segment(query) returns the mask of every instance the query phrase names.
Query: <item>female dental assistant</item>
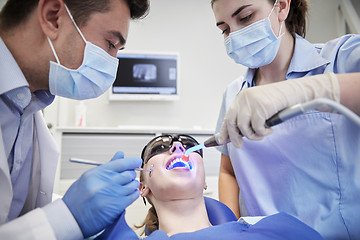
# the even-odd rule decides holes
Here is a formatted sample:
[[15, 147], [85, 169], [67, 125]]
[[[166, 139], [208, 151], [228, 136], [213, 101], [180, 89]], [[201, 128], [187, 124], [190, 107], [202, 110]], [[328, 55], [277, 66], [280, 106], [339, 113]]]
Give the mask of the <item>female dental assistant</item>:
[[[312, 44], [305, 40], [305, 20], [308, 3], [304, 0], [211, 0], [218, 28], [224, 33], [227, 54], [238, 63], [249, 67], [245, 75], [232, 82], [225, 91], [217, 128], [220, 133], [220, 142], [229, 136], [233, 144], [228, 144], [220, 148], [222, 153], [219, 180], [219, 192], [220, 200], [227, 204], [236, 213], [243, 216], [268, 215], [283, 211], [295, 216], [317, 230], [327, 239], [359, 239], [360, 231], [358, 227], [360, 207], [360, 181], [358, 175], [360, 171], [360, 129], [344, 116], [336, 113], [313, 111], [290, 120], [270, 129], [264, 128], [264, 121], [283, 108], [316, 98], [323, 97], [342, 103], [359, 115], [359, 96], [350, 93], [360, 91], [359, 77], [360, 63], [360, 35], [347, 35], [323, 44]], [[242, 139], [240, 132], [247, 137]]]

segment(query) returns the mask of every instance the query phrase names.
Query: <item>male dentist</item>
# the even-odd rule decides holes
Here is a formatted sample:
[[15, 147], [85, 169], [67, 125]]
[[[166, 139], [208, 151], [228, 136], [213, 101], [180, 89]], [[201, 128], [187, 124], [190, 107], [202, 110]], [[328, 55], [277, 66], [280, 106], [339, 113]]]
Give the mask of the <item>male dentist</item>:
[[84, 174], [71, 186], [62, 199], [51, 202], [55, 174], [58, 158], [58, 151], [44, 121], [41, 111], [53, 101], [55, 95], [78, 100], [94, 98], [104, 93], [112, 84], [116, 76], [118, 63], [117, 52], [124, 47], [127, 38], [130, 19], [137, 19], [146, 15], [149, 7], [149, 0], [8, 0], [0, 13], [0, 183], [0, 239], [83, 239], [100, 232], [120, 216], [125, 208], [139, 196], [138, 183], [135, 179], [134, 169], [142, 164], [140, 159], [124, 159], [123, 152], [118, 152], [109, 163], [90, 170]]

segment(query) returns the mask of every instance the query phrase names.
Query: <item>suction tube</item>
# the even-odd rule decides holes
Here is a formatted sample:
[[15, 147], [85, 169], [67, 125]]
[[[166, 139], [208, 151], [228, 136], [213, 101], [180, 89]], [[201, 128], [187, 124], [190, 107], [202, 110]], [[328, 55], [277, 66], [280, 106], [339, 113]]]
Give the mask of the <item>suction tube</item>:
[[308, 102], [300, 104], [295, 105], [291, 107], [285, 109], [279, 112], [266, 121], [266, 126], [269, 127], [276, 125], [296, 116], [300, 115], [310, 110], [319, 108], [325, 106], [338, 112], [344, 115], [350, 120], [360, 127], [360, 117], [350, 110], [341, 104], [331, 100], [323, 98], [319, 98]]
[[[300, 104], [295, 105], [291, 107], [285, 109], [277, 113], [273, 116], [267, 120], [265, 126], [267, 127], [271, 127], [281, 123], [291, 118], [295, 117], [304, 113], [310, 110], [323, 106], [327, 106], [346, 116], [347, 117], [360, 127], [360, 117], [358, 116], [347, 108], [340, 104], [334, 101], [327, 99], [323, 98], [319, 98], [308, 102]], [[217, 133], [211, 137], [204, 142], [204, 147], [212, 147], [221, 145], [218, 142], [219, 133]], [[226, 142], [227, 143], [231, 142], [229, 138]]]

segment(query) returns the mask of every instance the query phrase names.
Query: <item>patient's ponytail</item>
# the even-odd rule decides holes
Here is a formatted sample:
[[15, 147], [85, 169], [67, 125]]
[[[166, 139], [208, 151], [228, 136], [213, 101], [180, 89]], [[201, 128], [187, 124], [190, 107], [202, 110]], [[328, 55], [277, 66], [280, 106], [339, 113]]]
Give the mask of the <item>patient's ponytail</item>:
[[135, 225], [135, 229], [139, 229], [144, 228], [141, 233], [142, 236], [145, 232], [145, 227], [151, 232], [152, 232], [158, 229], [158, 225], [159, 225], [158, 221], [158, 217], [155, 209], [154, 206], [150, 206], [152, 207], [148, 210], [148, 213], [143, 223], [140, 225], [139, 226]]
[[[146, 197], [146, 200], [150, 203], [151, 207], [148, 211], [148, 213], [145, 219], [141, 225], [135, 225], [135, 230], [143, 228], [141, 234], [142, 236], [145, 232], [145, 227], [151, 232], [157, 230], [159, 225], [158, 218], [156, 211], [152, 203], [149, 198]], [[140, 175], [140, 182], [144, 181], [143, 180], [143, 172], [141, 172]], [[146, 204], [145, 200], [144, 198], [145, 206]]]

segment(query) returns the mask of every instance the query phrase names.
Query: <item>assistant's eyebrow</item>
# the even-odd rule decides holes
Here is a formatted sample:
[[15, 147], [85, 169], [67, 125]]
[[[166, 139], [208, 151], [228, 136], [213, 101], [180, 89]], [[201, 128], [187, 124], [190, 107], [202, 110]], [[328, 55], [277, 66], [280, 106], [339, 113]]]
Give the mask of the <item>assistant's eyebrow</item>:
[[[249, 5], [245, 5], [238, 8], [231, 16], [232, 18], [238, 15], [241, 11], [250, 6], [252, 5], [250, 3]], [[216, 25], [217, 26], [224, 24], [226, 22], [220, 21], [222, 22], [217, 22]]]
[[250, 6], [252, 5], [245, 5], [241, 7], [236, 10], [232, 15], [232, 17], [234, 17], [238, 15], [241, 11]]

